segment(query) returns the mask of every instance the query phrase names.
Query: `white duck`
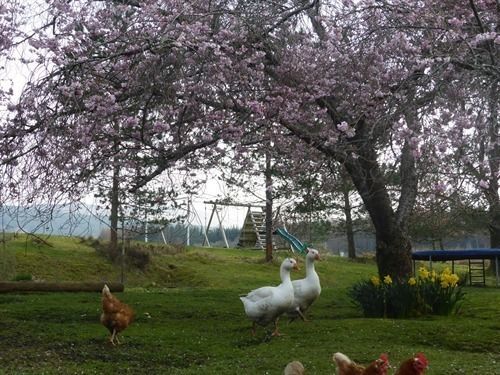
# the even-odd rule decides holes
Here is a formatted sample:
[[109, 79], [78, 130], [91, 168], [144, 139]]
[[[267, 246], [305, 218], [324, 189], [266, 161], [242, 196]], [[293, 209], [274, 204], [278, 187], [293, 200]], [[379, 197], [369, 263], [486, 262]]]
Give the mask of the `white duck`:
[[292, 269], [297, 269], [297, 262], [291, 258], [286, 258], [282, 263], [280, 267], [280, 272], [281, 284], [275, 287], [267, 286], [253, 290], [246, 295], [239, 298], [244, 304], [245, 312], [249, 319], [253, 321], [252, 330], [252, 335], [255, 335], [256, 329], [256, 323], [264, 327], [273, 321], [275, 329], [272, 334], [274, 336], [279, 336], [278, 325], [278, 317], [289, 310], [293, 303], [294, 295], [292, 283], [290, 277], [290, 273]]
[[287, 315], [293, 320], [299, 317], [306, 322], [305, 312], [319, 296], [321, 292], [321, 287], [319, 277], [315, 270], [314, 261], [316, 260], [320, 260], [320, 255], [318, 251], [308, 247], [306, 257], [306, 278], [295, 280], [292, 283], [294, 291], [294, 301], [291, 308], [287, 311]]

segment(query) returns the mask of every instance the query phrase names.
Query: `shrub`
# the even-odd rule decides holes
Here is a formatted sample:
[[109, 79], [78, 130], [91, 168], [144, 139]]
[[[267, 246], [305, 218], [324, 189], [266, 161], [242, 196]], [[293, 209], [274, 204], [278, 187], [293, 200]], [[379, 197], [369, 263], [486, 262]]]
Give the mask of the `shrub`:
[[[144, 271], [150, 262], [151, 258], [150, 254], [147, 248], [140, 245], [141, 244], [136, 245], [135, 244], [125, 248], [125, 261], [128, 265], [133, 266], [140, 269], [140, 270]], [[107, 244], [98, 242], [93, 245], [97, 253], [115, 263], [119, 263], [122, 258], [122, 248], [123, 244], [120, 244], [116, 250], [112, 250]]]
[[464, 295], [462, 287], [459, 283], [459, 277], [447, 268], [440, 274], [422, 267], [419, 271], [417, 276], [393, 282], [390, 276], [385, 276], [383, 280], [374, 275], [370, 280], [358, 282], [350, 289], [349, 294], [355, 304], [359, 306], [366, 317], [404, 318], [428, 314], [443, 315], [459, 312]]
[[13, 277], [13, 281], [32, 281], [33, 279], [32, 275], [30, 274], [16, 274], [14, 278]]
[[380, 317], [386, 315], [385, 303], [384, 288], [379, 286], [379, 281], [375, 283], [367, 281], [357, 283], [353, 286], [349, 293], [350, 296], [354, 301], [362, 309], [363, 313], [366, 317]]
[[150, 263], [150, 254], [145, 250], [139, 247], [138, 247], [133, 246], [126, 250], [126, 256], [129, 262], [135, 266], [143, 271], [145, 270], [147, 265]]

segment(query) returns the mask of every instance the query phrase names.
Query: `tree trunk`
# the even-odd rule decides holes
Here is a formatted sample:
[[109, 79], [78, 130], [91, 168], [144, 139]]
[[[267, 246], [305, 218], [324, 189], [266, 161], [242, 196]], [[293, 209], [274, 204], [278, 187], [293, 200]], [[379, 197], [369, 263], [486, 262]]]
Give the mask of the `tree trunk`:
[[376, 259], [380, 277], [389, 275], [394, 279], [400, 279], [408, 276], [412, 273], [411, 250], [411, 243], [405, 231], [393, 210], [391, 202], [386, 186], [384, 177], [379, 167], [376, 156], [376, 152], [365, 144], [362, 150], [362, 154], [355, 157], [346, 157], [345, 166], [364, 203], [376, 230]]
[[112, 254], [118, 254], [118, 226], [119, 196], [119, 168], [116, 162], [113, 168], [111, 196], [110, 229], [110, 250]]
[[489, 211], [489, 224], [490, 242], [490, 247], [500, 249], [500, 205], [495, 206], [490, 204]]
[[405, 233], [395, 226], [387, 225], [384, 231], [376, 231], [376, 240], [377, 244], [376, 255], [377, 264], [380, 278], [386, 275], [390, 275], [394, 279], [402, 279], [412, 274], [411, 251], [411, 244]]
[[[352, 217], [352, 209], [349, 197], [350, 190], [348, 184], [342, 184], [342, 192], [344, 200], [344, 208], [343, 206], [344, 211], [346, 226], [346, 233], [348, 249], [348, 258], [352, 259], [356, 259], [356, 251], [354, 237], [354, 233]], [[343, 179], [349, 178], [343, 171], [342, 175]]]
[[[348, 249], [348, 257], [352, 259], [356, 259], [356, 250], [354, 236], [354, 232], [352, 219], [351, 212], [350, 201], [349, 203], [347, 203], [350, 205], [345, 207], [346, 232], [347, 241]], [[348, 195], [347, 198], [348, 200]]]
[[498, 141], [498, 136], [500, 129], [498, 116], [499, 112], [499, 86], [498, 82], [494, 85], [492, 85], [489, 97], [489, 112], [490, 112], [488, 128], [489, 143], [491, 147], [489, 148], [488, 158], [491, 176], [489, 183], [489, 188], [486, 192], [487, 198], [489, 205], [489, 218], [490, 246], [493, 248], [500, 248], [500, 210], [499, 183], [497, 176], [500, 176], [500, 145]]
[[[393, 210], [391, 200], [388, 193], [385, 178], [379, 166], [375, 150], [377, 138], [370, 132], [364, 119], [359, 119], [356, 128], [356, 136], [342, 145], [326, 146], [324, 142], [316, 140], [315, 136], [303, 128], [282, 120], [281, 124], [291, 131], [305, 142], [314, 146], [321, 152], [339, 162], [343, 163], [364, 203], [375, 228], [376, 234], [376, 254], [379, 276], [389, 275], [394, 279], [399, 279], [409, 276], [412, 272], [411, 249], [411, 243], [407, 234], [406, 226], [407, 222], [406, 218], [411, 212], [413, 196], [406, 195], [400, 198], [400, 202], [406, 205], [403, 213], [398, 216]], [[335, 105], [325, 100], [318, 103], [327, 109], [334, 123], [340, 123], [341, 120], [334, 111]], [[409, 162], [407, 168], [412, 168]], [[417, 185], [413, 185], [414, 190]]]
[[266, 254], [265, 258], [268, 263], [273, 259], [273, 241], [272, 236], [273, 228], [273, 203], [272, 182], [271, 159], [270, 153], [267, 150], [266, 155], [265, 180], [265, 185], [266, 189], [265, 194], [266, 200], [265, 211], [265, 222], [266, 244]]

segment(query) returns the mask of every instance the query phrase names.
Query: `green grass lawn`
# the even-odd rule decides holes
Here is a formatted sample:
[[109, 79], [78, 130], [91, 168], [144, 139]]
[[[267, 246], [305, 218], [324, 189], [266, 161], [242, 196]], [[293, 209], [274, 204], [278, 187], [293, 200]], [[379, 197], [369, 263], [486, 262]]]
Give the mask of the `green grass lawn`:
[[[99, 324], [100, 293], [46, 293], [0, 294], [0, 374], [107, 374], [122, 373], [145, 374], [281, 374], [287, 362], [298, 358], [305, 366], [308, 374], [335, 374], [335, 368], [330, 358], [334, 352], [341, 351], [358, 362], [367, 363], [386, 351], [393, 365], [419, 351], [424, 351], [430, 362], [429, 374], [500, 374], [500, 288], [466, 288], [466, 298], [460, 315], [448, 317], [425, 317], [410, 320], [364, 319], [345, 294], [354, 281], [370, 277], [377, 271], [372, 261], [353, 262], [335, 257], [326, 257], [316, 265], [324, 288], [321, 297], [310, 310], [310, 322], [288, 322], [283, 318], [281, 324], [282, 337], [269, 338], [261, 328], [255, 338], [250, 335], [251, 323], [247, 321], [238, 295], [258, 286], [278, 284], [279, 263], [286, 253], [280, 253], [272, 264], [262, 263], [263, 255], [260, 251], [192, 248], [177, 254], [156, 254], [145, 272], [134, 269], [126, 269], [126, 290], [117, 296], [136, 310], [137, 320], [123, 333], [124, 343], [116, 348], [107, 343], [107, 331]], [[51, 281], [119, 281], [121, 269], [100, 256], [91, 248], [75, 239], [55, 238], [50, 240], [53, 247], [33, 244], [24, 238], [10, 240], [0, 251], [0, 258], [9, 259], [12, 274], [32, 274], [36, 279]], [[303, 269], [292, 277], [303, 277]]]

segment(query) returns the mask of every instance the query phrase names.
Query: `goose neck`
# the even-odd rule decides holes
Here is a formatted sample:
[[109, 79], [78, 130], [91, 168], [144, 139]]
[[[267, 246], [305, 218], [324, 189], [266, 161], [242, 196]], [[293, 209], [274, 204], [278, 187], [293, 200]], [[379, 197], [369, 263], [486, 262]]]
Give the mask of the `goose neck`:
[[285, 282], [291, 280], [290, 277], [290, 270], [283, 268], [281, 268], [280, 271], [280, 278], [282, 282]]
[[306, 275], [308, 275], [314, 272], [315, 270], [314, 264], [314, 260], [312, 259], [306, 258]]

